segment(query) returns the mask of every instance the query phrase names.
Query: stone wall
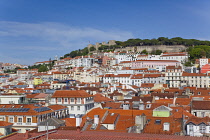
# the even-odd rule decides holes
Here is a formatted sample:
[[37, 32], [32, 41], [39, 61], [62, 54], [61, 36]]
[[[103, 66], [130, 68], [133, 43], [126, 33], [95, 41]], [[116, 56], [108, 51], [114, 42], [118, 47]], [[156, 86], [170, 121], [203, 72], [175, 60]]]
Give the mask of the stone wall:
[[136, 46], [128, 47], [117, 49], [114, 50], [117, 51], [124, 51], [122, 50], [136, 52], [140, 52], [146, 49], [149, 53], [150, 52], [153, 50], [162, 50], [164, 53], [164, 51], [169, 52], [180, 52], [184, 50], [184, 51], [188, 48], [183, 45], [175, 45], [171, 46], [163, 45], [156, 45], [154, 46]]
[[109, 40], [108, 42], [96, 43], [95, 45], [93, 44], [88, 44], [87, 48], [88, 47], [89, 50], [91, 48], [89, 47], [93, 47], [92, 46], [96, 48], [97, 51], [98, 49], [101, 45], [108, 45], [106, 46], [116, 45], [115, 40]]

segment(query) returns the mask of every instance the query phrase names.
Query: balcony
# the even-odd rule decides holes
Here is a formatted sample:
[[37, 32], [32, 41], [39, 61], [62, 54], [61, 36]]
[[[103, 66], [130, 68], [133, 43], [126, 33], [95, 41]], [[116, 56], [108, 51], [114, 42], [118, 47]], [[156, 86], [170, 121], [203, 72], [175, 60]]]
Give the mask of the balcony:
[[19, 122], [15, 124], [19, 125], [23, 125], [22, 124], [21, 122]]
[[33, 123], [30, 122], [28, 122], [24, 124], [28, 125], [31, 125]]
[[27, 122], [28, 123], [16, 122], [18, 123], [14, 123], [13, 126], [37, 126], [39, 124], [35, 123]]

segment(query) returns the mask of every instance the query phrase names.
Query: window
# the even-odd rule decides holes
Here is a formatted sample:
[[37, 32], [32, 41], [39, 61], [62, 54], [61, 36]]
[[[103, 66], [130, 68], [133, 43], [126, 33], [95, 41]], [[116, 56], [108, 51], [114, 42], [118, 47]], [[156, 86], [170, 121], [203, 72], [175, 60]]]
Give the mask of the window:
[[58, 98], [58, 102], [61, 102], [61, 98]]
[[68, 98], [64, 98], [64, 102], [68, 102]]
[[73, 102], [74, 102], [74, 98], [71, 98], [70, 101]]
[[169, 131], [170, 129], [170, 124], [167, 122], [166, 121], [163, 125], [163, 131]]
[[205, 117], [205, 112], [201, 112], [201, 116], [204, 117]]
[[198, 92], [198, 95], [201, 95], [201, 92]]
[[81, 98], [77, 98], [77, 103], [80, 103], [81, 102]]
[[51, 101], [52, 103], [55, 102], [55, 98], [51, 98]]
[[18, 118], [18, 122], [22, 123], [22, 118]]
[[155, 120], [155, 124], [161, 124], [161, 120]]
[[80, 106], [77, 106], [77, 110], [79, 111], [80, 110]]
[[14, 104], [14, 101], [9, 101], [9, 104]]
[[13, 117], [9, 117], [9, 122], [13, 123], [14, 121]]
[[0, 121], [4, 121], [4, 117], [0, 117]]
[[71, 110], [74, 110], [74, 106], [71, 106]]
[[189, 126], [189, 131], [193, 131], [193, 125], [191, 123]]
[[147, 104], [146, 108], [150, 108], [151, 106], [151, 104]]
[[27, 123], [31, 123], [31, 118], [27, 118]]
[[200, 133], [205, 133], [206, 129], [206, 126], [203, 124], [202, 123], [199, 127], [200, 131]]

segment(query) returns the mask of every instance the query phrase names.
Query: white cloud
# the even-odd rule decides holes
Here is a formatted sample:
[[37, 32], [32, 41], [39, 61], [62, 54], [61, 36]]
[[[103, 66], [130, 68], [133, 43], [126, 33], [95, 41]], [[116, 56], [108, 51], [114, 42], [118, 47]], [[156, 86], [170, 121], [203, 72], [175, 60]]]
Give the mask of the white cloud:
[[[112, 40], [126, 40], [130, 38], [133, 38], [133, 34], [131, 32], [119, 30], [118, 29], [114, 30], [106, 30], [98, 29], [87, 27], [84, 28], [80, 27], [75, 27], [58, 23], [51, 22], [35, 23], [9, 22], [11, 21], [0, 21], [0, 46], [2, 55], [0, 61], [5, 60], [10, 63], [14, 62], [15, 63], [23, 62], [28, 64], [32, 64], [38, 60], [43, 61], [45, 60], [40, 60], [41, 58], [37, 58], [37, 54], [46, 58], [52, 57], [56, 55], [63, 55], [72, 51], [73, 50], [82, 49], [88, 45], [89, 41], [93, 44], [97, 42]], [[22, 56], [18, 57], [18, 53]]]
[[26, 23], [16, 22], [0, 21], [0, 36], [9, 37], [33, 37], [45, 40], [51, 42], [59, 43], [60, 45], [64, 47], [71, 46], [71, 44], [81, 44], [81, 42], [88, 41], [88, 40], [97, 41], [119, 40], [126, 40], [134, 36], [131, 34], [133, 33], [119, 30], [112, 31], [110, 30], [108, 31], [91, 28], [84, 28], [74, 27], [57, 23], [50, 22], [38, 23]]

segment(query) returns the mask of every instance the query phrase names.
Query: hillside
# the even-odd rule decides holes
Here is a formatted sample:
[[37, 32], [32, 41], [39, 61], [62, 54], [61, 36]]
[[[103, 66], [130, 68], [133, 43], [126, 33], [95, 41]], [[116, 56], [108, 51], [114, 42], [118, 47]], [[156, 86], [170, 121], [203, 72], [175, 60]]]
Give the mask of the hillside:
[[73, 58], [77, 56], [82, 56], [90, 54], [95, 51], [99, 52], [120, 51], [124, 51], [122, 50], [129, 51], [142, 53], [159, 54], [163, 52], [167, 52], [188, 51], [191, 57], [190, 56], [190, 61], [194, 60], [203, 56], [210, 57], [210, 41], [205, 41], [194, 39], [184, 39], [180, 37], [171, 38], [171, 39], [164, 37], [160, 37], [156, 39], [129, 39], [126, 41], [115, 41], [111, 40], [111, 44], [110, 41], [108, 44], [103, 42], [103, 43], [90, 44], [86, 47], [83, 49], [76, 50], [66, 54], [61, 58], [71, 57]]

